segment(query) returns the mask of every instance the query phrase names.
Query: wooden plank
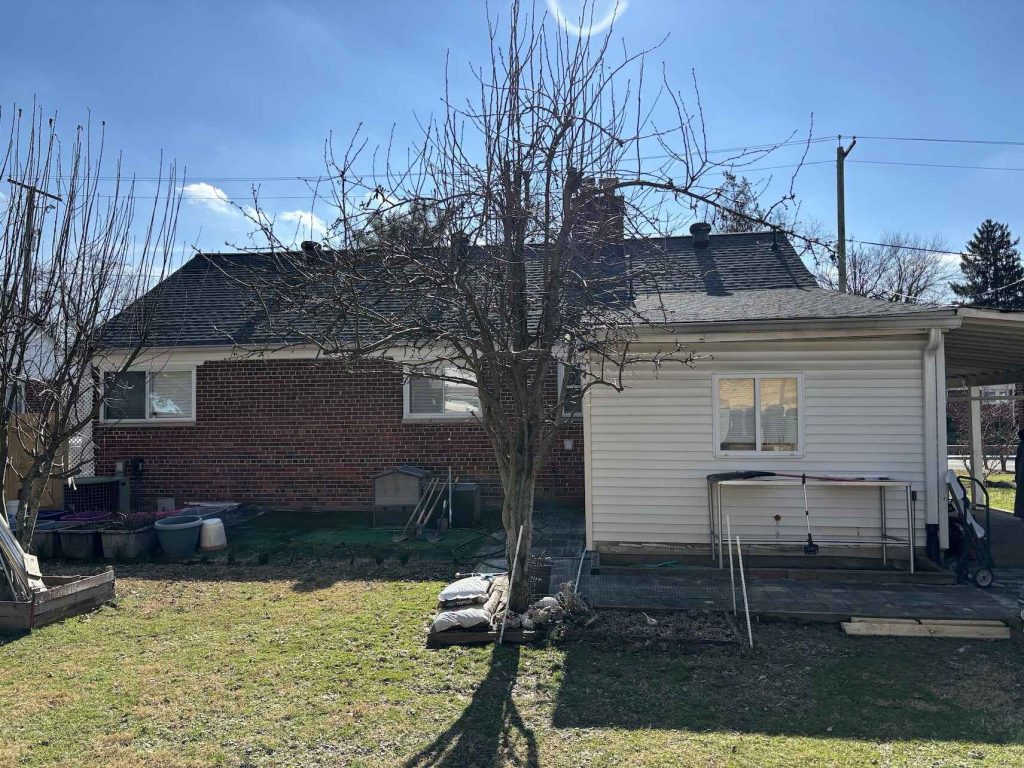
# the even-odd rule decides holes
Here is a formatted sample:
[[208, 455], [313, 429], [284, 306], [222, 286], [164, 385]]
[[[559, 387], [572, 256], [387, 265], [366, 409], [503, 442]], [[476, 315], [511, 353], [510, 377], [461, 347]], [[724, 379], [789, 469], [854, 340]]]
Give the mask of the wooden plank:
[[0, 601], [0, 629], [27, 629], [29, 625], [33, 605], [29, 602]]
[[920, 619], [920, 623], [925, 625], [948, 626], [978, 626], [1001, 627], [1007, 626], [1005, 622], [997, 620], [967, 619]]
[[77, 602], [90, 600], [96, 595], [105, 595], [107, 599], [112, 599], [114, 595], [114, 585], [112, 581], [90, 586], [86, 589], [52, 598], [44, 602], [37, 599], [35, 607], [34, 615], [38, 616], [43, 613], [61, 609], [65, 606], [73, 605]]
[[69, 598], [67, 604], [58, 606], [54, 610], [54, 604], [50, 604], [46, 612], [36, 614], [33, 618], [33, 626], [37, 628], [74, 616], [90, 612], [100, 607], [114, 597], [113, 584], [108, 587], [99, 587], [94, 592], [80, 593], [75, 595], [73, 600]]
[[846, 634], [852, 636], [924, 637], [932, 637], [999, 640], [1010, 638], [1009, 626], [969, 626], [929, 625], [918, 623], [901, 623], [897, 621], [887, 621], [885, 622], [842, 622], [841, 626]]
[[78, 593], [100, 585], [114, 582], [114, 573], [112, 569], [95, 575], [81, 578], [47, 590], [37, 595], [36, 604], [43, 604], [49, 601]]
[[859, 617], [855, 616], [849, 621], [857, 623], [898, 623], [949, 626], [991, 626], [1000, 627], [1007, 626], [1005, 622], [997, 620], [969, 619], [892, 618], [888, 617]]
[[[443, 632], [429, 633], [427, 637], [427, 645], [438, 646], [444, 646], [468, 644], [479, 644], [497, 642], [499, 632], [492, 630], [448, 630]], [[505, 632], [504, 639], [506, 643], [517, 644], [532, 642], [539, 634], [534, 630], [511, 629]]]
[[867, 624], [895, 624], [918, 625], [919, 623], [916, 619], [910, 618], [882, 617], [851, 617], [851, 622]]

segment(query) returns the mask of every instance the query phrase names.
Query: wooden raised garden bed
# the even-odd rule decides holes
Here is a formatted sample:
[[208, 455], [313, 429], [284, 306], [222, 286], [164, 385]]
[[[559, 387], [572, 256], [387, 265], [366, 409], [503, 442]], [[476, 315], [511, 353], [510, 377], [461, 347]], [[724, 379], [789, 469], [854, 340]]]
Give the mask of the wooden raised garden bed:
[[22, 602], [0, 601], [0, 632], [9, 633], [25, 632], [73, 616], [94, 610], [113, 598], [115, 593], [115, 578], [112, 569], [93, 576], [44, 576], [43, 581], [48, 589], [33, 595], [31, 600]]

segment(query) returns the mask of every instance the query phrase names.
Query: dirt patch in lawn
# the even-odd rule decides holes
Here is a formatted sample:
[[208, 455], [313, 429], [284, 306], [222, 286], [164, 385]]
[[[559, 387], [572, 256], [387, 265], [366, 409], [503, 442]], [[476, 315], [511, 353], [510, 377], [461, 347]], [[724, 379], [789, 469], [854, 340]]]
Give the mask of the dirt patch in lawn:
[[672, 611], [648, 611], [605, 610], [589, 615], [578, 622], [567, 625], [561, 634], [561, 639], [568, 641], [593, 642], [608, 646], [624, 646], [634, 648], [652, 647], [662, 649], [672, 646], [728, 645], [738, 643], [739, 637], [733, 618], [726, 613], [700, 610]]

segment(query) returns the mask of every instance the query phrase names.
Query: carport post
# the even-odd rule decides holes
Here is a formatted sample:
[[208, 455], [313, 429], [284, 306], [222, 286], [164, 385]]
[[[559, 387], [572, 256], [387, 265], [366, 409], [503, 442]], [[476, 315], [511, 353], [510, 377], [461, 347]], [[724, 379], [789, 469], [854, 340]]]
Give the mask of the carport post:
[[969, 411], [970, 441], [969, 452], [971, 465], [970, 470], [973, 476], [984, 484], [985, 462], [981, 414], [981, 387], [969, 387]]

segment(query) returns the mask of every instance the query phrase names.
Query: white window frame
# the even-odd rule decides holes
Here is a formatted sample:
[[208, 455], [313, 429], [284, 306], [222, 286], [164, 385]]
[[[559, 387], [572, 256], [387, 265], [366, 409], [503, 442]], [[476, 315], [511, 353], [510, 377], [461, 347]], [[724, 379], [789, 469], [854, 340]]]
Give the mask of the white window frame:
[[[106, 369], [100, 371], [100, 382], [101, 390], [104, 401], [101, 406], [100, 422], [107, 424], [136, 425], [171, 425], [194, 424], [196, 420], [197, 409], [196, 392], [197, 366], [193, 365], [176, 365], [170, 364], [155, 369], [136, 367], [129, 368], [124, 370]], [[152, 376], [161, 373], [183, 372], [187, 371], [191, 373], [192, 416], [180, 418], [159, 418], [151, 416], [149, 407]], [[129, 373], [144, 373], [146, 385], [145, 397], [146, 409], [145, 416], [140, 419], [124, 419], [108, 418], [106, 413], [107, 407], [105, 400], [105, 383], [107, 375], [119, 375]]]
[[[413, 413], [410, 409], [410, 387], [412, 379], [417, 375], [417, 370], [422, 370], [424, 366], [410, 367], [405, 368], [403, 379], [403, 420], [408, 421], [472, 421], [478, 418], [478, 414], [456, 412], [428, 413]], [[447, 382], [443, 379], [433, 378], [442, 383], [442, 403], [446, 402], [444, 387]], [[441, 368], [450, 367], [458, 367], [451, 364], [439, 363], [436, 365]]]
[[[557, 376], [557, 397], [563, 399], [560, 407], [562, 417], [569, 419], [582, 419], [583, 411], [582, 395], [579, 400], [580, 406], [579, 410], [569, 410], [565, 407], [568, 405], [568, 400], [564, 398], [563, 389], [563, 385], [567, 364], [561, 361], [558, 363]], [[581, 381], [579, 389], [582, 393], [583, 387], [583, 371], [580, 367]]]
[[[777, 458], [800, 458], [804, 457], [806, 414], [804, 403], [804, 377], [802, 372], [780, 371], [781, 372], [733, 373], [712, 374], [713, 411], [713, 438], [714, 456], [723, 458], [740, 457], [753, 457], [766, 459]], [[798, 442], [796, 451], [761, 451], [762, 437], [760, 395], [762, 379], [795, 378], [797, 382], [798, 412]], [[721, 446], [719, 394], [719, 381], [733, 379], [754, 379], [755, 438], [755, 451], [722, 450]]]

